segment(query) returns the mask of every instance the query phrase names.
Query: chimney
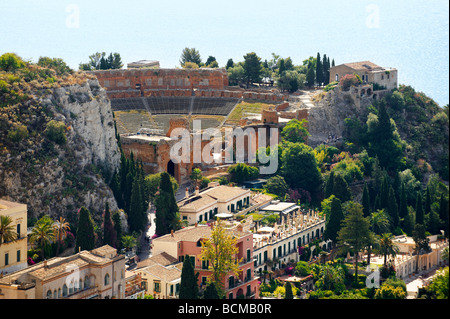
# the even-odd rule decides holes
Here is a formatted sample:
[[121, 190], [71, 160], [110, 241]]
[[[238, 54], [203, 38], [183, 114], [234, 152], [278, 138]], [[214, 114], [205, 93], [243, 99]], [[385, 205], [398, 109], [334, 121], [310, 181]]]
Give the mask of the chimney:
[[199, 226], [198, 225], [197, 221], [195, 224], [195, 227]]
[[189, 196], [189, 189], [190, 188], [186, 187], [185, 192], [185, 198], [188, 198]]
[[48, 269], [48, 267], [47, 260], [44, 260], [44, 269]]
[[175, 230], [171, 229], [171, 237], [174, 237], [174, 231]]
[[196, 186], [195, 191], [195, 195], [198, 196], [199, 194], [199, 188], [200, 187]]

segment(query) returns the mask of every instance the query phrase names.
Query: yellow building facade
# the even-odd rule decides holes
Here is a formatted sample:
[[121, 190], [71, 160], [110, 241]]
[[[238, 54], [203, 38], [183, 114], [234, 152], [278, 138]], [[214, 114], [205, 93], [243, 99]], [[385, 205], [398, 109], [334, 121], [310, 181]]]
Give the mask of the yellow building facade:
[[13, 226], [13, 230], [17, 235], [16, 240], [7, 242], [0, 241], [0, 274], [5, 275], [12, 272], [20, 270], [27, 267], [27, 205], [4, 200], [0, 200], [0, 216], [9, 216], [12, 220], [11, 226]]

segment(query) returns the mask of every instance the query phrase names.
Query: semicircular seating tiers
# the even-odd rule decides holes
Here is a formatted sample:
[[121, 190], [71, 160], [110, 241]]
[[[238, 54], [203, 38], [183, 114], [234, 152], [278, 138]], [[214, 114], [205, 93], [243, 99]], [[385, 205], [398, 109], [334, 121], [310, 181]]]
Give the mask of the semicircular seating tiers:
[[150, 97], [119, 98], [111, 99], [112, 111], [145, 110], [150, 111], [152, 115], [165, 114], [182, 114], [205, 115], [217, 115], [226, 116], [232, 111], [235, 105], [239, 102], [240, 98], [208, 97], [197, 97], [193, 96], [189, 97], [159, 96], [154, 96]]

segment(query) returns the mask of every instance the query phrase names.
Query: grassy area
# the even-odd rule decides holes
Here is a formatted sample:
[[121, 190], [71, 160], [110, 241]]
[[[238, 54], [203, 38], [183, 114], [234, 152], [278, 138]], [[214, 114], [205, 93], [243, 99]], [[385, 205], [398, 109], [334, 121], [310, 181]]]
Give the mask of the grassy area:
[[267, 109], [276, 105], [272, 104], [260, 103], [255, 103], [241, 102], [233, 111], [230, 115], [226, 122], [228, 124], [237, 124], [238, 121], [244, 117], [246, 113], [250, 113], [261, 114], [262, 110], [263, 110]]

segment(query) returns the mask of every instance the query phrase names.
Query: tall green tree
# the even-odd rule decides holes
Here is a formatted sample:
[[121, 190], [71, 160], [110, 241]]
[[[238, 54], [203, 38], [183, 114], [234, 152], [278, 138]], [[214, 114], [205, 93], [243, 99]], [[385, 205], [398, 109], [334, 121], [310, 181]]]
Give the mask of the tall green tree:
[[313, 67], [311, 66], [310, 68], [309, 66], [306, 75], [306, 83], [309, 88], [313, 87], [315, 82], [315, 72]]
[[415, 210], [416, 212], [416, 216], [415, 223], [418, 224], [424, 225], [424, 216], [423, 201], [421, 192], [420, 191], [417, 193], [416, 206]]
[[399, 212], [399, 216], [400, 220], [405, 219], [408, 214], [407, 200], [406, 195], [404, 183], [402, 183], [401, 188], [400, 199]]
[[347, 214], [338, 233], [338, 242], [340, 246], [349, 248], [353, 250], [355, 254], [355, 280], [357, 283], [358, 277], [358, 254], [363, 248], [367, 247], [367, 244], [370, 240], [371, 233], [370, 228], [370, 223], [368, 219], [364, 217], [362, 205], [354, 202], [349, 202], [346, 208]]
[[13, 219], [9, 216], [4, 215], [0, 215], [0, 245], [4, 243], [11, 242], [17, 240], [17, 234], [13, 223]]
[[261, 81], [261, 77], [262, 67], [260, 62], [261, 58], [256, 55], [256, 53], [252, 52], [247, 54], [244, 57], [244, 65], [243, 63], [244, 72], [247, 84], [247, 89], [249, 86], [249, 84], [254, 83], [258, 83]]
[[200, 66], [201, 62], [201, 57], [199, 51], [194, 48], [187, 48], [187, 47], [183, 49], [180, 59], [180, 65], [182, 66], [187, 62], [191, 62], [196, 64]]
[[317, 54], [316, 63], [316, 81], [319, 86], [321, 86], [322, 85], [324, 80], [323, 77], [324, 77], [323, 70], [323, 65], [321, 59], [319, 51]]
[[198, 276], [194, 272], [194, 265], [192, 265], [190, 256], [186, 255], [183, 262], [181, 277], [180, 288], [179, 299], [198, 299], [198, 282], [197, 284]]
[[428, 239], [426, 234], [426, 230], [423, 224], [418, 223], [414, 226], [413, 235], [413, 239], [415, 243], [414, 252], [415, 250], [416, 258], [416, 272], [419, 272], [419, 265], [418, 267], [419, 262], [419, 258], [420, 256], [423, 252], [428, 253], [431, 249], [429, 245], [429, 239]]
[[334, 177], [333, 192], [333, 194], [337, 197], [343, 202], [345, 202], [351, 199], [352, 197], [350, 189], [348, 186], [347, 182], [341, 173], [336, 173]]
[[218, 220], [213, 227], [210, 237], [207, 240], [201, 241], [201, 250], [200, 259], [203, 261], [209, 261], [209, 270], [211, 271], [211, 275], [207, 279], [208, 283], [214, 282], [220, 298], [224, 296], [225, 292], [224, 282], [226, 274], [231, 273], [238, 277], [241, 270], [239, 266], [240, 260], [235, 258], [239, 250], [237, 246], [237, 238], [223, 227], [220, 221]]
[[308, 191], [312, 194], [316, 194], [321, 189], [323, 181], [322, 179], [322, 175], [318, 166], [317, 161], [312, 148], [302, 143], [294, 143], [286, 142], [284, 144], [281, 159], [281, 174], [292, 189], [296, 189], [301, 188]]
[[390, 223], [389, 218], [385, 211], [382, 208], [381, 210], [377, 210], [373, 212], [370, 216], [370, 218], [371, 230], [377, 235], [381, 235], [381, 234], [389, 232], [390, 227]]
[[207, 283], [205, 290], [205, 292], [203, 298], [206, 299], [219, 299], [219, 295], [215, 285], [216, 284], [212, 282], [208, 284]]
[[368, 188], [366, 184], [364, 184], [362, 199], [362, 203], [363, 207], [364, 217], [369, 217], [371, 212], [370, 205], [370, 200]]
[[306, 127], [308, 121], [304, 119], [300, 121], [296, 119], [291, 119], [282, 130], [281, 135], [284, 140], [287, 141], [294, 143], [306, 143], [307, 139], [310, 135]]
[[387, 267], [387, 257], [391, 255], [394, 259], [397, 254], [398, 254], [400, 250], [398, 246], [393, 242], [393, 235], [390, 233], [386, 233], [381, 236], [381, 237], [379, 241], [379, 251], [384, 257], [384, 264], [383, 262], [384, 267]]
[[289, 281], [288, 280], [285, 284], [285, 298], [283, 299], [292, 299], [294, 298], [293, 294], [292, 287]]
[[396, 198], [395, 193], [392, 186], [391, 186], [389, 190], [388, 199], [388, 205], [387, 210], [389, 214], [393, 229], [397, 228], [399, 225], [399, 220], [398, 207]]
[[30, 242], [34, 244], [41, 249], [41, 259], [45, 259], [45, 247], [55, 240], [55, 232], [54, 223], [52, 219], [47, 215], [45, 215], [37, 221], [33, 228], [31, 232], [30, 238]]
[[324, 233], [324, 238], [327, 239], [332, 240], [334, 247], [337, 242], [338, 233], [341, 228], [341, 224], [345, 217], [342, 208], [341, 200], [333, 195], [332, 197], [330, 215], [328, 216]]
[[78, 252], [78, 250], [93, 250], [95, 247], [95, 241], [94, 222], [88, 209], [83, 206], [79, 212], [79, 218], [77, 231], [76, 236], [75, 251]]
[[170, 180], [170, 175], [166, 172], [161, 173], [161, 180], [159, 192], [156, 196], [155, 203], [156, 211], [155, 215], [156, 219], [156, 234], [160, 235], [168, 234], [172, 230], [176, 231], [176, 230], [180, 229], [179, 210], [175, 197], [172, 184]]
[[116, 245], [117, 241], [117, 235], [113, 224], [111, 219], [111, 215], [108, 202], [106, 202], [105, 207], [104, 215], [103, 228], [103, 244], [105, 245], [109, 245], [117, 249]]
[[324, 195], [325, 199], [326, 198], [330, 197], [333, 193], [334, 180], [334, 176], [335, 172], [333, 171], [330, 172], [325, 184]]

